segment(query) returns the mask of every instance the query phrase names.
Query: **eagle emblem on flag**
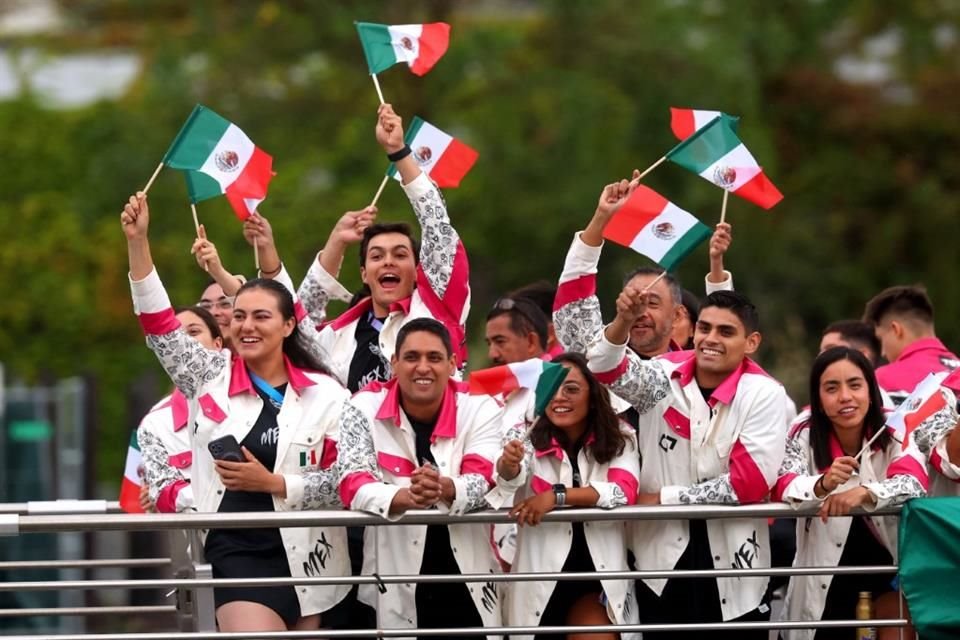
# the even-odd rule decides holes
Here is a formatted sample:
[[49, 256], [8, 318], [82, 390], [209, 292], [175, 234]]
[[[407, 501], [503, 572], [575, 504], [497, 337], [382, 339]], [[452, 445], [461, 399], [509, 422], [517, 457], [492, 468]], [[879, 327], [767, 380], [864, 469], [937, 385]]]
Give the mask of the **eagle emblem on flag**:
[[229, 150], [224, 150], [217, 154], [214, 159], [216, 165], [219, 170], [228, 173], [232, 172], [238, 169], [239, 165], [239, 156], [235, 151]]
[[655, 225], [652, 232], [656, 238], [663, 240], [672, 240], [676, 235], [674, 226], [669, 222], [663, 222]]
[[714, 181], [719, 187], [728, 188], [732, 186], [736, 180], [737, 174], [736, 170], [732, 167], [726, 166], [717, 166], [714, 171]]
[[429, 163], [432, 157], [432, 151], [429, 146], [424, 145], [417, 148], [414, 153], [414, 157], [417, 162], [421, 167]]
[[409, 36], [405, 36], [400, 40], [401, 44], [406, 50], [410, 51], [414, 51], [413, 42]]

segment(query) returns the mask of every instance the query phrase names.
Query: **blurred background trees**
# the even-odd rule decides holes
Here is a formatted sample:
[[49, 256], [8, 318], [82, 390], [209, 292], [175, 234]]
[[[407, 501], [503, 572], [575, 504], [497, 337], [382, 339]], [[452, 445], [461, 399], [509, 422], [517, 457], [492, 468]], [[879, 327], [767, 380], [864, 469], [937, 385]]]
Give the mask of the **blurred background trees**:
[[[379, 76], [386, 97], [407, 120], [417, 113], [478, 149], [481, 158], [460, 189], [446, 192], [450, 213], [468, 248], [472, 266], [471, 367], [486, 365], [482, 318], [498, 294], [539, 278], [557, 279], [571, 235], [588, 221], [603, 184], [653, 162], [672, 146], [668, 106], [720, 109], [741, 116], [741, 136], [786, 198], [769, 213], [732, 197], [728, 214], [736, 239], [726, 261], [738, 289], [751, 296], [761, 310], [765, 340], [759, 359], [804, 403], [806, 372], [824, 324], [859, 315], [868, 296], [891, 284], [924, 282], [937, 306], [939, 336], [956, 349], [960, 344], [960, 287], [954, 274], [960, 218], [960, 114], [954, 97], [960, 89], [959, 3], [947, 0], [904, 3], [739, 0], [551, 1], [309, 2], [253, 1], [221, 2], [88, 0], [11, 2], [0, 7], [0, 238], [0, 356], [9, 377], [25, 380], [89, 373], [98, 380], [98, 467], [101, 480], [119, 482], [129, 432], [139, 416], [127, 414], [129, 382], [159, 368], [144, 344], [129, 303], [125, 248], [117, 217], [126, 196], [143, 186], [193, 105], [200, 101], [239, 125], [274, 158], [276, 177], [261, 211], [272, 221], [285, 263], [298, 282], [341, 212], [368, 204], [387, 164], [373, 137], [376, 99], [352, 20], [393, 24], [444, 20], [453, 24], [450, 52], [422, 79], [396, 67]], [[183, 177], [166, 169], [150, 192], [154, 257], [175, 304], [196, 301], [206, 280], [188, 252], [194, 235]], [[663, 165], [646, 182], [711, 225], [719, 220], [720, 191], [678, 167]], [[252, 254], [226, 201], [201, 202], [199, 212], [228, 269], [253, 274]], [[622, 247], [607, 247], [601, 266], [600, 293], [609, 312], [623, 272], [646, 259]], [[707, 262], [705, 244], [679, 270], [686, 287], [700, 293]], [[382, 219], [413, 219], [401, 191], [391, 183], [380, 202]], [[343, 270], [346, 285], [358, 286], [354, 253]], [[23, 11], [34, 14], [36, 24], [24, 26]]]

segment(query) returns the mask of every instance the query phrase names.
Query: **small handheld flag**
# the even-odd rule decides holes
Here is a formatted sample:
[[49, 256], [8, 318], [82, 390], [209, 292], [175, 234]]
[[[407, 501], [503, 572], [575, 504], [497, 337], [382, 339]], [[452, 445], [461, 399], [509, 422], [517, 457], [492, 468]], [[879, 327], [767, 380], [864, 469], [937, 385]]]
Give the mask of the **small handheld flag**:
[[120, 508], [127, 513], [145, 513], [140, 504], [140, 494], [142, 483], [142, 458], [137, 439], [137, 433], [134, 429], [130, 438], [119, 498]]
[[364, 52], [370, 73], [374, 75], [400, 62], [406, 62], [413, 74], [420, 76], [425, 75], [444, 54], [448, 48], [450, 25], [442, 22], [423, 24], [397, 25], [387, 25], [363, 22], [355, 22]]
[[739, 118], [713, 110], [702, 110], [671, 107], [671, 130], [680, 141], [684, 140], [719, 116], [725, 116], [728, 120], [736, 132]]
[[533, 389], [535, 393], [535, 414], [542, 415], [547, 405], [554, 396], [566, 377], [568, 369], [560, 364], [545, 361], [537, 358], [476, 371], [471, 374], [468, 381], [469, 393], [473, 395], [506, 395], [519, 388]]
[[941, 383], [946, 376], [945, 372], [928, 374], [914, 389], [910, 394], [887, 418], [886, 423], [900, 439], [904, 448], [907, 446], [909, 437], [915, 428], [946, 405], [946, 400], [940, 391]]
[[[423, 171], [441, 188], [458, 187], [462, 179], [471, 169], [478, 157], [478, 153], [464, 143], [415, 115], [405, 135], [405, 142], [411, 148], [413, 157]], [[399, 180], [401, 176], [392, 162], [387, 169], [387, 175]]]
[[749, 151], [736, 135], [734, 118], [722, 114], [681, 142], [666, 154], [667, 159], [697, 174], [716, 185], [768, 210], [782, 200], [783, 195], [770, 181]]
[[195, 203], [216, 196], [225, 195], [239, 219], [245, 220], [266, 197], [269, 183], [273, 176], [272, 157], [257, 147], [244, 132], [235, 125], [204, 106], [198, 104], [188, 118], [165, 155], [163, 163], [173, 168], [184, 170], [191, 202]]
[[710, 229], [690, 213], [678, 207], [653, 190], [643, 185], [637, 185], [632, 194], [610, 220], [603, 232], [604, 238], [632, 249], [654, 260], [667, 271], [671, 270], [701, 242], [711, 235]]

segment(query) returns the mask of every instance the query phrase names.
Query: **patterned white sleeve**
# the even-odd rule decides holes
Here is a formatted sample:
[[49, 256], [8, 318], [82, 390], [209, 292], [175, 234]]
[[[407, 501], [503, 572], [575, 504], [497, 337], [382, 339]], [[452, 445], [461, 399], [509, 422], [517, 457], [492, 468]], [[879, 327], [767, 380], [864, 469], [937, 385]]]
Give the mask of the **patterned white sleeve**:
[[568, 351], [585, 354], [603, 328], [602, 316], [599, 300], [596, 294], [596, 272], [602, 246], [592, 247], [582, 242], [580, 231], [575, 236], [567, 254], [558, 287], [553, 315], [554, 325], [558, 341]]
[[614, 345], [607, 340], [601, 328], [598, 338], [588, 350], [587, 355], [590, 370], [615, 394], [635, 407], [639, 413], [643, 414], [653, 409], [657, 404], [671, 393], [670, 381], [660, 361], [656, 360], [643, 360], [625, 345]]
[[146, 344], [152, 350], [175, 385], [187, 398], [194, 399], [202, 386], [218, 377], [229, 364], [227, 352], [206, 349], [184, 331], [176, 317], [156, 269], [141, 281], [130, 281], [135, 311], [146, 336]]
[[326, 318], [326, 308], [330, 300], [334, 299], [349, 302], [351, 294], [334, 276], [325, 271], [319, 263], [319, 254], [313, 262], [297, 291], [297, 295], [302, 302], [311, 320], [315, 326], [322, 324]]
[[403, 187], [421, 227], [420, 267], [430, 286], [438, 298], [442, 300], [453, 275], [460, 241], [460, 237], [450, 221], [444, 199], [440, 191], [425, 173], [421, 173], [418, 177]]
[[140, 447], [144, 470], [144, 479], [147, 485], [150, 498], [156, 504], [161, 490], [165, 487], [178, 481], [186, 481], [185, 476], [169, 463], [169, 452], [163, 442], [152, 430], [147, 423], [143, 422], [137, 430], [137, 440]]

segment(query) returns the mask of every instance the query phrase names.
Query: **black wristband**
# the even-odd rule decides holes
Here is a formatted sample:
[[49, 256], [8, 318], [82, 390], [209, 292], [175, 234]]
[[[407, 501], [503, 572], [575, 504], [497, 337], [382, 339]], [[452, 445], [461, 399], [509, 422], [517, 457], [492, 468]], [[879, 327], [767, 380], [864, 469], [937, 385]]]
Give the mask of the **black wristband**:
[[395, 152], [387, 154], [388, 160], [392, 162], [396, 162], [406, 157], [412, 153], [412, 151], [409, 145], [405, 144], [403, 148]]

